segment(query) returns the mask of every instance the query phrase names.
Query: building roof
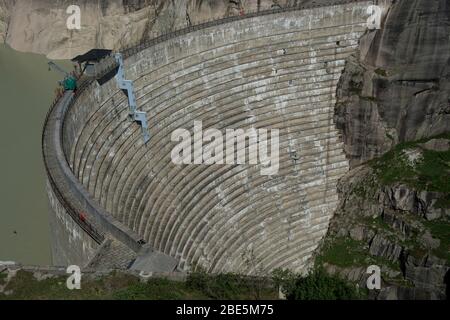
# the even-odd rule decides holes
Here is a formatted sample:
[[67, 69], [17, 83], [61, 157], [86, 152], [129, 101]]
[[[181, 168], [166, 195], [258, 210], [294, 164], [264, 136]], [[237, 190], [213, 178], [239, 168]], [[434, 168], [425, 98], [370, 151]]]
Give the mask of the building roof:
[[97, 62], [99, 61], [103, 58], [109, 55], [112, 51], [113, 50], [101, 49], [93, 49], [82, 55], [79, 55], [71, 60], [74, 62], [82, 63], [85, 62]]

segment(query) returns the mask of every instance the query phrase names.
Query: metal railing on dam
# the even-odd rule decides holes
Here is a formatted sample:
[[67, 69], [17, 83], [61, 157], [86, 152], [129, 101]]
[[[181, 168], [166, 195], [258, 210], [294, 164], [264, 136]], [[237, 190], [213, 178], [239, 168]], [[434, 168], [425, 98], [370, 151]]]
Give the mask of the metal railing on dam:
[[[295, 5], [278, 8], [256, 11], [247, 12], [242, 15], [236, 15], [218, 19], [207, 20], [196, 24], [166, 33], [160, 34], [150, 39], [146, 40], [134, 45], [132, 45], [121, 50], [125, 59], [126, 58], [147, 48], [168, 40], [172, 38], [187, 34], [196, 31], [219, 25], [256, 17], [287, 12], [318, 8], [339, 5], [362, 2], [369, 2], [366, 0], [318, 0], [317, 2], [313, 1], [314, 2], [304, 5]], [[371, 0], [374, 5], [386, 0]]]
[[[111, 236], [123, 242], [135, 251], [139, 251], [145, 241], [134, 231], [116, 219], [99, 204], [76, 177], [72, 171], [63, 148], [64, 142], [63, 134], [67, 113], [79, 98], [93, 83], [93, 79], [84, 79], [76, 92], [66, 92], [50, 109], [46, 118], [42, 138], [42, 148], [45, 166], [47, 172], [49, 183], [59, 202], [64, 208], [73, 221], [78, 225], [93, 239], [99, 244], [107, 237]], [[362, 0], [343, 0], [325, 4], [313, 4], [306, 6], [289, 7], [281, 9], [268, 10], [206, 22], [178, 30], [141, 43], [123, 51], [125, 57], [129, 57], [145, 49], [173, 38], [203, 29], [249, 18], [273, 14], [279, 14], [284, 12], [360, 2], [371, 2]], [[86, 218], [79, 214], [86, 213]]]
[[100, 245], [105, 239], [105, 233], [108, 233], [117, 239], [123, 242], [136, 252], [140, 250], [145, 241], [135, 233], [115, 219], [98, 205], [74, 176], [68, 164], [62, 148], [63, 139], [62, 137], [64, 118], [66, 112], [78, 97], [89, 85], [92, 82], [83, 78], [78, 89], [74, 94], [72, 91], [67, 91], [60, 99], [55, 102], [47, 114], [42, 135], [42, 151], [45, 167], [50, 185], [60, 203], [75, 222], [91, 237]]

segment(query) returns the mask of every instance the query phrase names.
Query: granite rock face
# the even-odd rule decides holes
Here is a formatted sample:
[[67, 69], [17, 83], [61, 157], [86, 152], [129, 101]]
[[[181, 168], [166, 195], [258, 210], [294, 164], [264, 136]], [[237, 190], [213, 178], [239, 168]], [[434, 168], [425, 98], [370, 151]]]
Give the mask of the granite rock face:
[[13, 0], [9, 15], [8, 31], [6, 37], [6, 43], [14, 49], [21, 51], [45, 54], [52, 58], [71, 58], [94, 47], [115, 49], [139, 41], [142, 37], [148, 26], [150, 20], [155, 18], [155, 8], [143, 6], [143, 1], [127, 1], [128, 7], [122, 0], [102, 1], [83, 0], [75, 2], [81, 7], [81, 30], [68, 30], [66, 23], [70, 15], [65, 12], [71, 3], [67, 1], [56, 2], [49, 0], [28, 1], [24, 0]]
[[[450, 271], [447, 237], [443, 232], [448, 232], [450, 209], [438, 203], [449, 194], [414, 187], [402, 181], [387, 184], [381, 182], [371, 165], [364, 165], [367, 161], [378, 158], [400, 143], [424, 139], [429, 141], [404, 150], [405, 165], [414, 167], [422, 161], [425, 150], [443, 153], [449, 151], [449, 139], [431, 138], [450, 132], [450, 2], [443, 0], [399, 0], [392, 5], [380, 30], [367, 32], [361, 40], [360, 53], [349, 58], [338, 86], [335, 122], [342, 133], [346, 153], [352, 169], [339, 183], [341, 205], [332, 220], [326, 241], [332, 244], [340, 238], [348, 237], [361, 243], [366, 260], [382, 265], [383, 281], [382, 290], [373, 297], [379, 299], [444, 299], [448, 296]], [[360, 283], [364, 286], [364, 278]]]
[[8, 28], [9, 17], [9, 13], [11, 9], [12, 1], [13, 0], [0, 0], [0, 43], [2, 43], [5, 41]]
[[[364, 262], [358, 261], [351, 266], [341, 267], [327, 260], [325, 266], [328, 272], [337, 274], [364, 287], [367, 279], [365, 268], [372, 264], [380, 266], [382, 273], [382, 289], [371, 298], [382, 299], [445, 299], [449, 289], [450, 263], [448, 258], [440, 257], [448, 251], [446, 237], [440, 234], [441, 240], [435, 236], [436, 229], [430, 229], [428, 212], [433, 211], [433, 205], [440, 194], [430, 192], [419, 192], [410, 187], [399, 184], [384, 186], [380, 184], [373, 169], [365, 164], [350, 171], [339, 183], [340, 205], [331, 222], [327, 237], [320, 251], [324, 252], [344, 239], [352, 239], [359, 248], [356, 253], [365, 257]], [[450, 224], [440, 215], [441, 220], [430, 222], [441, 231]], [[359, 276], [355, 277], [356, 272]]]
[[[0, 0], [0, 43], [5, 42], [15, 50], [44, 54], [51, 58], [72, 58], [93, 48], [119, 49], [133, 45], [145, 39], [180, 28], [206, 21], [244, 13], [250, 11], [263, 10], [281, 6], [312, 2], [311, 1], [283, 0], [279, 1], [273, 0], [176, 0], [112, 0], [106, 1], [96, 0], [60, 1], [56, 2], [52, 0]], [[81, 30], [67, 30], [66, 23], [70, 15], [66, 11], [68, 6], [76, 3], [81, 8]]]
[[347, 154], [353, 167], [386, 152], [399, 142], [416, 140], [437, 135], [450, 130], [450, 3], [445, 0], [421, 0], [405, 1], [401, 0], [393, 4], [381, 29], [367, 33], [361, 41], [361, 55], [350, 59], [340, 81], [337, 93], [338, 99], [335, 118], [338, 128], [342, 131]]
[[425, 143], [420, 146], [428, 150], [441, 152], [450, 150], [450, 140], [446, 139], [433, 139]]

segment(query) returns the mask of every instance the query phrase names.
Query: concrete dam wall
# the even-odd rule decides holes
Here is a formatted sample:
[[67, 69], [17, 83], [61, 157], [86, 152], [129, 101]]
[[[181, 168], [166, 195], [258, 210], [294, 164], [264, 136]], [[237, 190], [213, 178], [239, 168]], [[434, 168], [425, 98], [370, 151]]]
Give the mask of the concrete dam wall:
[[[86, 264], [93, 258], [105, 239], [115, 238], [136, 253], [145, 244], [158, 251], [178, 259], [180, 268], [186, 270], [199, 265], [211, 272], [228, 272], [253, 273], [256, 267], [266, 272], [276, 268], [289, 268], [296, 271], [305, 271], [310, 264], [312, 254], [327, 231], [329, 221], [337, 205], [336, 181], [349, 169], [340, 138], [333, 122], [336, 86], [348, 56], [358, 50], [358, 41], [367, 28], [367, 9], [374, 1], [345, 1], [340, 4], [306, 8], [218, 22], [183, 33], [175, 33], [161, 41], [125, 51], [125, 77], [133, 81], [139, 111], [146, 112], [151, 141], [144, 145], [140, 126], [129, 119], [128, 99], [114, 78], [101, 85], [97, 82], [89, 82], [73, 96], [69, 93], [52, 109], [46, 122], [43, 139], [44, 152], [49, 180], [48, 186], [52, 209], [53, 257], [55, 264]], [[171, 152], [178, 143], [171, 140], [172, 133], [181, 127], [193, 133], [194, 121], [202, 121], [203, 131], [213, 128], [225, 133], [226, 129], [266, 128], [279, 130], [279, 170], [273, 175], [261, 175], [261, 165], [197, 164], [175, 165], [171, 159]]]

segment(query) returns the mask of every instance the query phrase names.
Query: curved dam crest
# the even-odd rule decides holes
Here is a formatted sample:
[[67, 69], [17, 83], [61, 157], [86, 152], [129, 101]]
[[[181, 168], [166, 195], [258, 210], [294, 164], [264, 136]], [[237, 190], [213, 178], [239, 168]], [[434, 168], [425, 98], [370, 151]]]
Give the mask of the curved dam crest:
[[[347, 57], [358, 50], [359, 39], [367, 29], [367, 9], [374, 1], [357, 1], [348, 3], [257, 16], [211, 26], [181, 35], [176, 34], [150, 47], [125, 51], [125, 77], [133, 81], [139, 111], [146, 112], [151, 141], [144, 145], [140, 126], [129, 120], [128, 100], [113, 78], [102, 85], [92, 81], [73, 98], [69, 92], [50, 113], [43, 136], [44, 150], [49, 176], [48, 190], [53, 210], [53, 259], [56, 264], [90, 264], [105, 247], [104, 242], [113, 240], [114, 245], [121, 248], [112, 255], [104, 254], [105, 260], [118, 258], [123, 262], [136, 257], [145, 246], [178, 260], [178, 268], [185, 271], [199, 265], [210, 272], [255, 273], [248, 260], [265, 272], [278, 268], [287, 268], [304, 273], [310, 266], [312, 254], [326, 233], [330, 219], [337, 205], [336, 182], [349, 168], [342, 142], [333, 121], [336, 88]], [[171, 160], [171, 152], [176, 143], [171, 141], [171, 133], [181, 127], [192, 131], [195, 121], [202, 121], [203, 129], [214, 128], [218, 130], [260, 128], [279, 130], [279, 172], [272, 176], [261, 175], [259, 165], [175, 165]], [[86, 212], [90, 226], [76, 219], [79, 211]], [[58, 159], [52, 154], [54, 145], [62, 147]]]

